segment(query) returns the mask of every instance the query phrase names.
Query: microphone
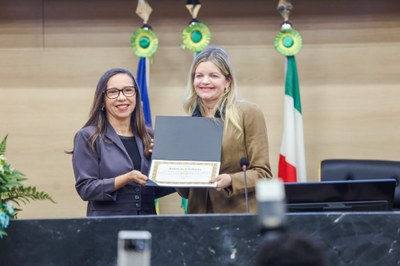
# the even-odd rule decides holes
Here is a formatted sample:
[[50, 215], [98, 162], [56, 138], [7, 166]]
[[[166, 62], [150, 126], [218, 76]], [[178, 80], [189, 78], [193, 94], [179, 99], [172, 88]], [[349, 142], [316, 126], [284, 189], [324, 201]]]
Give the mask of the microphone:
[[248, 198], [247, 180], [247, 178], [246, 171], [249, 165], [249, 161], [248, 158], [244, 157], [243, 156], [240, 160], [240, 165], [243, 171], [244, 175], [244, 179], [245, 195], [246, 208], [246, 212], [249, 213]]

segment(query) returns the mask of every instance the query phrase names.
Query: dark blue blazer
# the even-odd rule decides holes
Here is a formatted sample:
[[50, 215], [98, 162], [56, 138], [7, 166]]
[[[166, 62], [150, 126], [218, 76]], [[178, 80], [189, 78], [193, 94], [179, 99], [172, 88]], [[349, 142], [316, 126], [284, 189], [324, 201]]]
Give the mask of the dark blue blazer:
[[[131, 215], [135, 215], [139, 213], [150, 214], [156, 214], [154, 200], [159, 197], [175, 192], [174, 188], [167, 188], [148, 186], [141, 186], [135, 183], [131, 183], [117, 190], [114, 189], [114, 185], [115, 177], [134, 170], [134, 165], [122, 142], [111, 125], [109, 123], [104, 136], [99, 136], [96, 141], [95, 145], [97, 153], [93, 154], [89, 148], [89, 138], [95, 131], [95, 127], [91, 126], [83, 128], [77, 132], [74, 143], [74, 149], [72, 161], [76, 182], [75, 186], [78, 193], [83, 200], [88, 201], [87, 216]], [[142, 141], [137, 137], [135, 138], [141, 158], [141, 167], [140, 171], [147, 176], [151, 162], [144, 156], [143, 145]]]

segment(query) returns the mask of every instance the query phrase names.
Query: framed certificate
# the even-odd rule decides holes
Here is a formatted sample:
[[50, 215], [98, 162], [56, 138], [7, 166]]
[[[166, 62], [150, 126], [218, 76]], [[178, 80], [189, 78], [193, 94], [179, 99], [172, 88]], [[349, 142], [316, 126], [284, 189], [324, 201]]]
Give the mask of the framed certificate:
[[209, 183], [210, 178], [219, 174], [222, 141], [223, 123], [220, 119], [215, 119], [199, 117], [175, 116], [157, 116], [156, 119], [153, 153], [149, 176], [149, 185], [154, 185], [180, 187], [215, 187], [215, 183]]

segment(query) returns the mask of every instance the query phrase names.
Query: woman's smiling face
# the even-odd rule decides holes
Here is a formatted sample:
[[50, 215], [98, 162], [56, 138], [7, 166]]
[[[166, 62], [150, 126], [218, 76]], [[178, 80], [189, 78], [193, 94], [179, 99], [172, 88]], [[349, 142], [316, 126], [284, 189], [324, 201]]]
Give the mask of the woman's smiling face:
[[[108, 98], [110, 97], [104, 96], [105, 106], [107, 112], [107, 116], [109, 121], [113, 121], [118, 120], [118, 121], [125, 120], [129, 121], [132, 114], [135, 109], [136, 105], [136, 93], [132, 96], [125, 96], [123, 92], [119, 91], [118, 97], [114, 99]], [[114, 89], [121, 90], [125, 88], [133, 87], [136, 90], [134, 87], [134, 83], [130, 76], [126, 74], [121, 73], [113, 76], [108, 80], [107, 85], [107, 90]]]
[[198, 96], [202, 99], [203, 103], [209, 106], [214, 106], [225, 93], [225, 88], [229, 88], [230, 80], [226, 78], [220, 70], [215, 64], [210, 61], [206, 61], [199, 64], [194, 74], [193, 85]]

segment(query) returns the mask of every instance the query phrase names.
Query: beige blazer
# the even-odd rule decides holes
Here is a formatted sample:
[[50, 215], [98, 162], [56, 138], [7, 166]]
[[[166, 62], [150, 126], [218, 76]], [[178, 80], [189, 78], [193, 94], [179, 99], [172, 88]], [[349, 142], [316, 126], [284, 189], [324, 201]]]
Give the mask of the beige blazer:
[[250, 163], [247, 173], [247, 179], [249, 206], [250, 212], [256, 212], [255, 185], [257, 179], [262, 178], [268, 178], [272, 177], [269, 160], [268, 142], [266, 125], [263, 113], [255, 104], [245, 101], [241, 101], [237, 103], [240, 118], [239, 122], [244, 132], [238, 138], [238, 131], [231, 127], [223, 134], [221, 163], [220, 174], [226, 173], [230, 175], [232, 179], [232, 185], [224, 190], [218, 192], [213, 188], [177, 188], [178, 193], [183, 197], [188, 199], [188, 208], [187, 213], [242, 213], [246, 212], [244, 176], [240, 163], [240, 158], [247, 157]]

